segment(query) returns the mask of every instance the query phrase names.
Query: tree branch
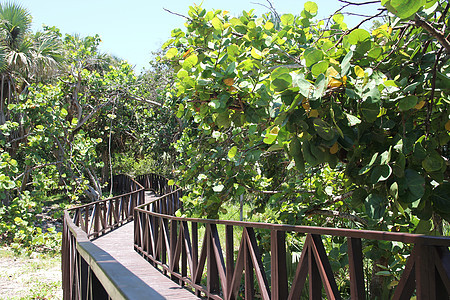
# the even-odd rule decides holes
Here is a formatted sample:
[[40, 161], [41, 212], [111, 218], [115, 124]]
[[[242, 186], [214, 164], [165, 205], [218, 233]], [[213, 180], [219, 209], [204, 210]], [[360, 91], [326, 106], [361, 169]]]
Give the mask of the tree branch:
[[21, 140], [26, 138], [31, 135], [31, 133], [27, 133], [29, 134], [26, 134], [17, 138], [13, 139], [9, 141], [8, 142], [8, 143], [13, 144], [11, 143], [17, 142]]
[[75, 131], [79, 130], [84, 123], [85, 123], [95, 114], [101, 109], [105, 106], [109, 104], [115, 100], [115, 97], [114, 100], [112, 99], [97, 106], [98, 107], [93, 108], [91, 112], [79, 122], [74, 130]]
[[446, 51], [450, 53], [450, 43], [446, 37], [445, 37], [444, 33], [439, 31], [432, 26], [423, 18], [416, 14], [415, 18], [415, 22], [414, 22], [417, 27], [421, 27], [429, 33], [435, 38], [436, 38], [441, 45], [446, 49]]
[[[374, 15], [363, 20], [361, 22], [351, 29], [348, 30], [342, 35], [341, 36], [335, 44], [336, 45], [340, 44], [342, 41], [343, 37], [349, 34], [360, 27], [360, 26], [366, 22], [371, 20], [377, 17], [378, 17], [386, 11], [386, 9], [381, 9], [380, 12], [375, 15]], [[377, 2], [378, 4], [378, 1]]]
[[359, 2], [354, 2], [343, 0], [338, 0], [338, 1], [347, 5], [361, 6], [363, 5], [374, 4], [378, 4], [381, 2], [379, 1], [371, 1], [363, 2], [357, 3]]
[[146, 103], [152, 105], [161, 107], [164, 106], [160, 103], [155, 101], [144, 99], [136, 96], [130, 95], [132, 94], [127, 94], [127, 97], [133, 100]]
[[[61, 164], [64, 162], [62, 161], [55, 161], [57, 162], [47, 163], [35, 166], [29, 169], [29, 172], [34, 171], [34, 170], [48, 166]], [[14, 181], [18, 179], [22, 176], [23, 176], [24, 173], [23, 173], [19, 175], [15, 178], [14, 177]]]
[[174, 15], [182, 17], [188, 20], [192, 21], [192, 19], [184, 15], [170, 11], [169, 9], [164, 8], [162, 9], [169, 13]]

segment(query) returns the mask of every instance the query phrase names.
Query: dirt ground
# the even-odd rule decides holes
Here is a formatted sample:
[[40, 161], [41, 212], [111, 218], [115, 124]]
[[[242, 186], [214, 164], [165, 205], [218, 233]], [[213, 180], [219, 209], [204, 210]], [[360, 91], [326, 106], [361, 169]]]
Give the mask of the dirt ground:
[[51, 257], [43, 256], [39, 257], [36, 255], [31, 257], [14, 256], [12, 252], [6, 248], [0, 248], [0, 299], [62, 299], [61, 279], [60, 256]]

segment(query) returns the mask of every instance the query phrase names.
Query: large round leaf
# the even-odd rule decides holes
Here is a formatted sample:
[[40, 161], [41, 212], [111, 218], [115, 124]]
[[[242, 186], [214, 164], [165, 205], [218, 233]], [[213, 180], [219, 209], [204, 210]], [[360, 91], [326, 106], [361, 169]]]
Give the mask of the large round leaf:
[[389, 1], [384, 1], [382, 2], [383, 4], [389, 11], [397, 16], [402, 19], [408, 18], [410, 17], [418, 11], [426, 2], [425, 0], [393, 0]]
[[417, 171], [411, 169], [407, 169], [406, 171], [405, 169], [405, 174], [406, 182], [411, 193], [419, 198], [423, 196], [425, 191], [425, 181], [424, 177], [420, 175]]
[[275, 91], [278, 92], [285, 90], [291, 86], [292, 82], [292, 78], [290, 74], [289, 73], [289, 69], [282, 67], [275, 69], [271, 74], [272, 85]]
[[317, 77], [320, 74], [322, 74], [326, 72], [328, 68], [329, 64], [329, 62], [325, 60], [323, 61], [321, 61], [313, 65], [311, 71], [313, 75]]
[[370, 39], [370, 33], [364, 29], [360, 28], [351, 32], [348, 36], [348, 42], [351, 44], [356, 45], [369, 39]]
[[418, 97], [417, 96], [409, 95], [411, 96], [407, 96], [401, 99], [400, 100], [398, 106], [400, 111], [406, 111], [410, 109], [414, 108], [418, 101]]
[[193, 54], [192, 54], [186, 58], [182, 64], [183, 69], [188, 70], [188, 71], [194, 67], [198, 62], [198, 58], [197, 55]]
[[305, 3], [304, 6], [305, 11], [309, 13], [312, 17], [313, 16], [317, 15], [318, 10], [318, 6], [315, 2], [309, 1]]
[[373, 194], [370, 194], [366, 197], [365, 202], [366, 213], [370, 218], [378, 220], [382, 218], [385, 212], [386, 208], [386, 199], [377, 194], [371, 193]]
[[293, 24], [295, 19], [294, 16], [295, 15], [289, 14], [283, 14], [280, 18], [280, 19], [282, 23], [282, 24], [286, 26], [291, 25]]
[[294, 159], [296, 167], [300, 172], [304, 173], [305, 171], [305, 164], [301, 146], [299, 139], [295, 136], [292, 140], [290, 144], [289, 152], [290, 154]]
[[442, 213], [449, 214], [450, 214], [450, 183], [446, 182], [446, 183], [441, 184], [434, 189], [430, 197], [433, 205], [436, 210]]
[[306, 66], [309, 67], [323, 59], [323, 52], [315, 48], [309, 48], [304, 51], [304, 57], [306, 62]]
[[319, 118], [315, 118], [313, 121], [315, 131], [316, 131], [319, 136], [323, 139], [327, 141], [333, 140], [334, 139], [336, 134], [332, 127], [326, 122]]
[[380, 111], [380, 105], [377, 103], [372, 102], [372, 101], [367, 100], [362, 103], [361, 104], [361, 112], [362, 114], [368, 122], [374, 122], [377, 118], [378, 115]]
[[392, 173], [392, 168], [388, 165], [379, 165], [375, 167], [374, 167], [371, 174], [371, 180], [372, 184], [375, 184], [379, 182], [384, 181], [388, 179]]
[[433, 150], [422, 162], [422, 165], [424, 169], [428, 172], [433, 172], [438, 171], [442, 168], [445, 163], [444, 159], [437, 152]]

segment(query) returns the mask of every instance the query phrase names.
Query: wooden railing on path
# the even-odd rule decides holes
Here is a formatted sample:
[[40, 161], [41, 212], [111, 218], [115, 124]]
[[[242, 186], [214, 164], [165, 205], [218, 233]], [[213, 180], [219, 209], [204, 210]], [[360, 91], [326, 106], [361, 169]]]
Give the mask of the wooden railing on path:
[[[63, 286], [65, 299], [86, 299], [86, 290], [95, 285], [97, 274], [89, 274], [90, 282], [81, 277], [84, 262], [77, 250], [77, 244], [81, 229], [85, 234], [84, 238], [95, 238], [132, 219], [134, 214], [134, 248], [151, 263], [180, 284], [192, 290], [197, 295], [212, 299], [255, 299], [299, 299], [303, 296], [307, 299], [342, 299], [324, 243], [334, 238], [339, 238], [347, 244], [348, 267], [340, 269], [340, 278], [345, 277], [350, 283], [349, 293], [352, 299], [367, 299], [367, 271], [363, 248], [375, 241], [401, 242], [411, 249], [399, 281], [395, 288], [393, 299], [409, 299], [414, 295], [419, 299], [450, 299], [450, 238], [386, 232], [259, 223], [174, 217], [175, 212], [182, 207], [182, 190], [175, 186], [169, 186], [167, 179], [159, 175], [151, 174], [138, 177], [135, 181], [129, 178], [120, 177], [114, 182], [124, 195], [74, 208], [66, 212], [63, 239]], [[293, 235], [303, 240], [302, 250], [292, 278], [288, 279], [288, 247]], [[152, 202], [144, 203], [144, 189], [156, 191], [161, 196]]]
[[132, 221], [134, 208], [145, 201], [145, 188], [130, 177], [123, 175], [113, 177], [113, 190], [118, 196], [75, 207], [64, 212], [64, 222], [62, 244], [62, 282], [64, 299], [107, 299], [112, 295], [122, 295], [115, 284], [101, 284], [99, 278], [104, 282], [111, 282], [110, 276], [102, 272], [101, 268], [96, 268], [97, 257], [95, 257], [96, 247], [89, 240], [100, 236], [127, 222]]
[[[211, 299], [300, 299], [302, 294], [307, 299], [342, 299], [323, 242], [324, 238], [343, 238], [347, 243], [348, 270], [344, 270], [349, 281], [351, 299], [366, 299], [367, 294], [364, 265], [363, 247], [372, 241], [382, 241], [399, 242], [410, 245], [411, 249], [406, 265], [394, 292], [393, 299], [409, 299], [414, 295], [419, 299], [449, 299], [450, 291], [450, 238], [388, 232], [259, 223], [174, 217], [174, 213], [181, 205], [181, 190], [174, 186], [168, 188], [166, 180], [152, 174], [151, 180], [144, 176], [137, 179], [147, 189], [152, 189], [164, 195], [152, 202], [140, 206], [135, 209], [135, 249], [150, 261], [154, 266], [159, 267], [173, 279], [193, 289], [197, 295], [201, 295]], [[303, 249], [292, 280], [288, 282], [287, 265], [287, 232], [291, 235], [304, 236]], [[238, 247], [235, 248], [235, 233], [238, 233]], [[262, 251], [269, 260], [263, 261]], [[203, 235], [199, 234], [202, 227]], [[224, 237], [222, 241], [220, 231]]]

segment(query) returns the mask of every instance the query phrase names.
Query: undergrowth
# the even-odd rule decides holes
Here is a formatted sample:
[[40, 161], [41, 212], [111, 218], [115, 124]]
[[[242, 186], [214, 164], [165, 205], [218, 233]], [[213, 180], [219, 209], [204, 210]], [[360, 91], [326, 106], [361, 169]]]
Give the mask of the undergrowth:
[[9, 246], [16, 254], [26, 254], [30, 255], [35, 252], [52, 254], [59, 252], [61, 248], [62, 225], [63, 213], [64, 209], [68, 207], [68, 201], [64, 195], [55, 195], [41, 198], [32, 196], [29, 192], [25, 191], [21, 196], [14, 199], [6, 206], [0, 207], [0, 246]]

